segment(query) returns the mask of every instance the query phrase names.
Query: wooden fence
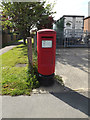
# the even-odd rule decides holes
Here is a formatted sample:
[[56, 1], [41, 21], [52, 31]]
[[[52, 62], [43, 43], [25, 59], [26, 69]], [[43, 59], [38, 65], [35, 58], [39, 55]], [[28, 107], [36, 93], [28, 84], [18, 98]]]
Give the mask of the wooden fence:
[[2, 45], [16, 41], [18, 38], [18, 36], [16, 35], [6, 33], [2, 33]]

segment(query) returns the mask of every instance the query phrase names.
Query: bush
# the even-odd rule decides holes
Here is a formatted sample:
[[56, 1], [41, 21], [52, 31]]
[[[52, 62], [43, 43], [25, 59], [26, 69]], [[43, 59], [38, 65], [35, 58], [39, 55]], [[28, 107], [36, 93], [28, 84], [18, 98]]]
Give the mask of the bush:
[[27, 84], [31, 89], [36, 88], [37, 88], [41, 85], [39, 85], [39, 81], [37, 79], [37, 75], [35, 75], [35, 73], [34, 68], [31, 75], [30, 70], [28, 67], [28, 75], [27, 80]]
[[58, 75], [56, 75], [55, 74], [54, 79], [60, 83], [61, 85], [65, 85], [64, 84], [62, 79], [63, 78]]

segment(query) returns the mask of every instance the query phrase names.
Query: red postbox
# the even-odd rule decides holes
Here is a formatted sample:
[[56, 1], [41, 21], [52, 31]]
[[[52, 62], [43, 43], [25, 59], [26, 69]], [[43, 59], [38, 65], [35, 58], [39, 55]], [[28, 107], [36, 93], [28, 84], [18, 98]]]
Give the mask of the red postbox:
[[43, 29], [38, 31], [37, 32], [37, 48], [38, 62], [38, 73], [41, 75], [46, 76], [50, 76], [54, 75], [55, 69], [55, 60], [56, 46], [56, 32], [54, 30], [50, 29]]

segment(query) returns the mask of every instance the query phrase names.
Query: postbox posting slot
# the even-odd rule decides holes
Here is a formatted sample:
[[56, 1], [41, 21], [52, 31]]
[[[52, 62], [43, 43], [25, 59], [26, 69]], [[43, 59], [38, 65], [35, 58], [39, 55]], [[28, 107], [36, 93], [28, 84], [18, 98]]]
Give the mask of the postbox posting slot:
[[42, 36], [42, 38], [54, 38], [51, 36]]

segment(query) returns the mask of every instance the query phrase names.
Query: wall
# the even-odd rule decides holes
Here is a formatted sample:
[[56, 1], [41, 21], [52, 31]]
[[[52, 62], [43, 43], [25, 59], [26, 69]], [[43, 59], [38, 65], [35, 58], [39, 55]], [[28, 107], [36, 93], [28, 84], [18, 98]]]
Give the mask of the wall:
[[[83, 26], [84, 21], [82, 15], [81, 17], [75, 16], [77, 17], [65, 17], [64, 24], [64, 33], [66, 34], [65, 37], [80, 37], [83, 30], [84, 24]], [[68, 26], [68, 24], [69, 24], [69, 25]]]
[[[79, 29], [80, 30], [81, 29], [82, 30], [84, 26], [83, 25], [83, 17], [65, 17], [65, 21], [64, 25], [65, 29]], [[69, 26], [67, 26], [67, 22], [68, 23], [72, 24]]]
[[84, 31], [86, 31], [90, 32], [90, 17], [85, 19], [84, 20]]

